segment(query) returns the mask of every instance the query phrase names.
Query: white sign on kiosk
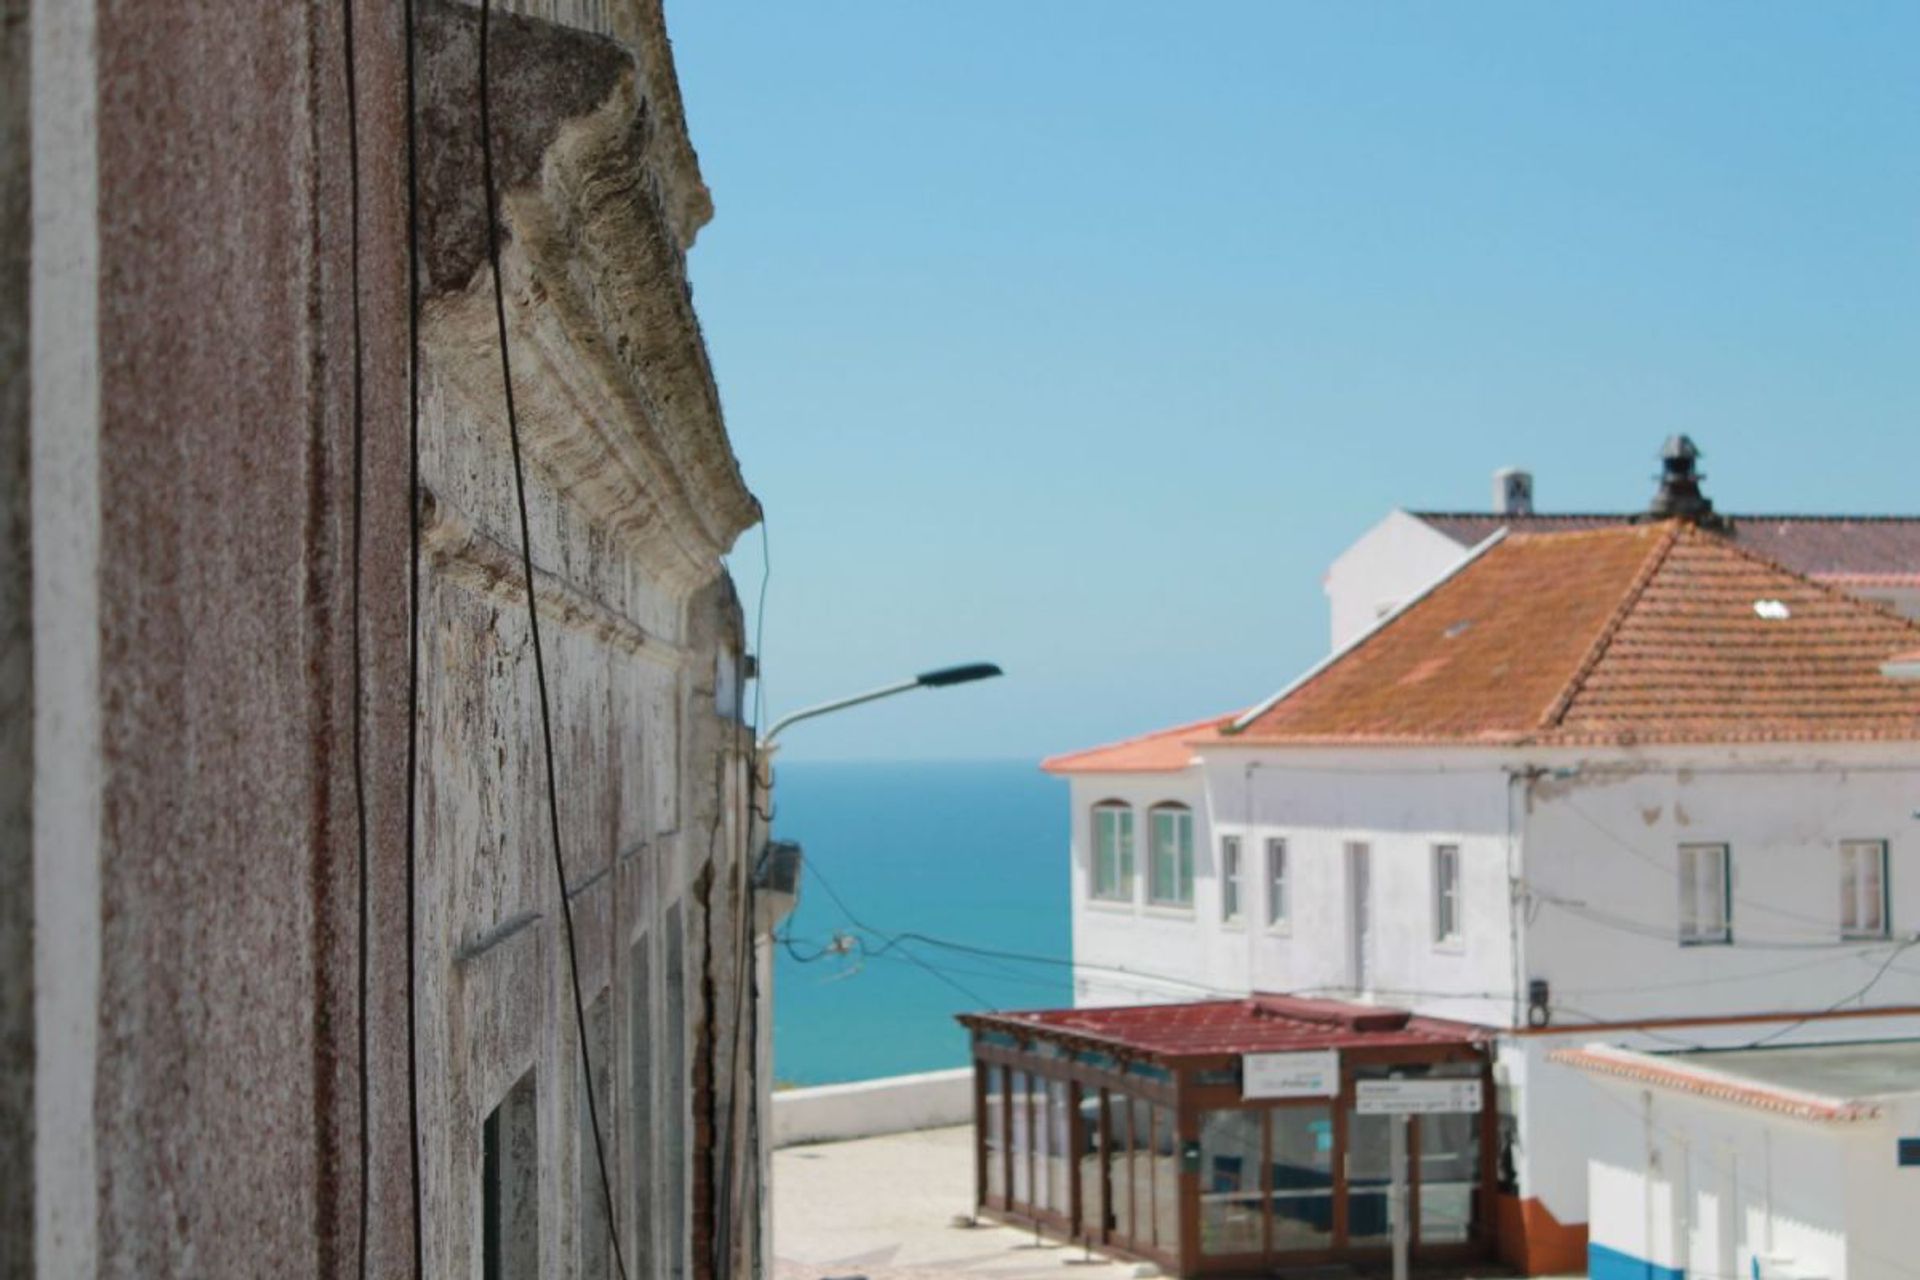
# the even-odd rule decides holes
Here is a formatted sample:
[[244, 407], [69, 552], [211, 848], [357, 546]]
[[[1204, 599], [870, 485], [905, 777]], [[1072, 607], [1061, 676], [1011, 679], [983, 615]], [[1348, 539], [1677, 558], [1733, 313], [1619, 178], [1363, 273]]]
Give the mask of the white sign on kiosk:
[[1339, 1050], [1329, 1049], [1317, 1051], [1245, 1054], [1242, 1058], [1242, 1092], [1246, 1099], [1263, 1099], [1337, 1096], [1340, 1089]]
[[1416, 1114], [1479, 1113], [1483, 1108], [1482, 1082], [1478, 1079], [1388, 1079], [1357, 1081], [1355, 1085], [1355, 1112], [1359, 1114]]

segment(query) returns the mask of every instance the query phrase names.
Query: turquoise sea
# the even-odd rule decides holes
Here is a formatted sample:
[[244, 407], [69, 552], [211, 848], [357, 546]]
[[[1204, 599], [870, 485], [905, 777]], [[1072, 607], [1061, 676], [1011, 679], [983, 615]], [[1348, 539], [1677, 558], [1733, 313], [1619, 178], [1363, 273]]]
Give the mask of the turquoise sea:
[[[774, 832], [802, 844], [807, 865], [799, 906], [778, 931], [791, 942], [775, 949], [774, 1052], [776, 1080], [799, 1085], [831, 1083], [966, 1065], [966, 1039], [952, 1015], [969, 1009], [1054, 1007], [1071, 1004], [1071, 973], [1065, 966], [959, 950], [960, 946], [1066, 960], [1070, 953], [1067, 792], [1065, 782], [1042, 774], [1032, 761], [1011, 762], [781, 764], [776, 774]], [[860, 940], [842, 955], [829, 949], [836, 933]], [[927, 934], [950, 946], [899, 936], [905, 933]]]

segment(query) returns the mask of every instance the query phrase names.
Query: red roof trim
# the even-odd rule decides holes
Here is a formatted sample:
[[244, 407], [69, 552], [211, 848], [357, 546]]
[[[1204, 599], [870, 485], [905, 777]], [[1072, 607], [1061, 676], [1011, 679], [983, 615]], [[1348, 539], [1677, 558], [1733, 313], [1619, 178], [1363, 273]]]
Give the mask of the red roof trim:
[[1246, 998], [1159, 1004], [959, 1015], [958, 1021], [972, 1029], [989, 1029], [1057, 1043], [1093, 1044], [1125, 1056], [1174, 1061], [1253, 1053], [1324, 1049], [1480, 1047], [1496, 1035], [1491, 1029], [1374, 1006], [1292, 996], [1259, 994]]
[[1721, 1073], [1661, 1061], [1655, 1056], [1602, 1046], [1581, 1049], [1562, 1049], [1549, 1054], [1549, 1061], [1597, 1074], [1607, 1075], [1791, 1117], [1827, 1123], [1846, 1123], [1878, 1117], [1880, 1109], [1870, 1103], [1832, 1099], [1809, 1093], [1739, 1081]]

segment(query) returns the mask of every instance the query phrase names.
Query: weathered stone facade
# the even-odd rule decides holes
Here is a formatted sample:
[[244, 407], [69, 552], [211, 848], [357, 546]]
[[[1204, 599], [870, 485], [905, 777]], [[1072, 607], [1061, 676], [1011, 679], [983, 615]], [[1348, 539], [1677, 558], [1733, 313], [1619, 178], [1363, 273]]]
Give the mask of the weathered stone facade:
[[[479, 1276], [490, 1222], [508, 1274], [612, 1276], [614, 1238], [632, 1278], [752, 1274], [760, 1255], [761, 953], [750, 888], [752, 740], [737, 707], [745, 660], [741, 611], [719, 557], [759, 515], [728, 445], [683, 262], [711, 206], [686, 134], [658, 0], [497, 5], [488, 46], [502, 282], [551, 709], [562, 853], [615, 1219], [609, 1232], [585, 1106], [583, 1058], [554, 856], [478, 145], [480, 9], [457, 0], [354, 5], [351, 55], [343, 5], [149, 7], [134, 0], [43, 1], [4, 27], [0, 69], [31, 62], [31, 89], [0, 94], [0, 268], [31, 274], [31, 308], [5, 275], [0, 385], [0, 872], [4, 872], [0, 1178], [7, 1185], [0, 1276], [341, 1274], [412, 1275], [417, 1224], [425, 1276]], [[410, 308], [408, 106], [415, 124], [419, 307]]]

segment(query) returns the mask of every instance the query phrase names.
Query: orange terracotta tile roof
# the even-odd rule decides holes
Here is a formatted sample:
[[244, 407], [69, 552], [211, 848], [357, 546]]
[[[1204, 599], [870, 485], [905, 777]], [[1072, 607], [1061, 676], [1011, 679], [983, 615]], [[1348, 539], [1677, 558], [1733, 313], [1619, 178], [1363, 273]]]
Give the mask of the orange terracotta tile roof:
[[1566, 743], [1781, 741], [1920, 738], [1920, 687], [1886, 678], [1881, 663], [1920, 642], [1920, 627], [1883, 608], [1805, 578], [1729, 540], [1684, 524], [1670, 522], [1512, 536], [1496, 544], [1254, 718], [1242, 730], [1196, 734], [1190, 744]]
[[1764, 1083], [1730, 1078], [1721, 1073], [1702, 1071], [1687, 1065], [1661, 1062], [1657, 1056], [1600, 1045], [1558, 1050], [1548, 1055], [1550, 1061], [1598, 1074], [1607, 1075], [1806, 1120], [1829, 1122], [1850, 1122], [1878, 1117], [1880, 1109], [1871, 1102], [1832, 1098]]
[[1052, 756], [1041, 762], [1042, 771], [1058, 775], [1089, 773], [1159, 773], [1181, 771], [1192, 763], [1194, 752], [1187, 740], [1198, 734], [1228, 724], [1234, 715], [1212, 717], [1085, 750]]

